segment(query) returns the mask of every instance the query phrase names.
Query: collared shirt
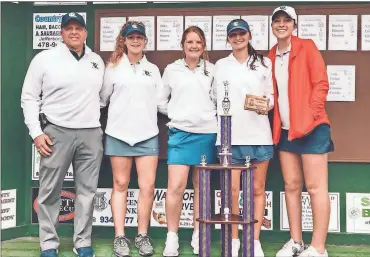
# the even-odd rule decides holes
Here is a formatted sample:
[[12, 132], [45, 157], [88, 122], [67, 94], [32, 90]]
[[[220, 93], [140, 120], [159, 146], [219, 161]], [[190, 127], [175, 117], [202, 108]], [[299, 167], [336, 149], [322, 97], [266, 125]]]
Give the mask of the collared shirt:
[[[268, 115], [260, 115], [253, 111], [245, 110], [244, 107], [246, 95], [249, 94], [259, 96], [266, 96], [269, 100], [269, 109], [272, 109], [274, 105], [273, 94], [272, 71], [272, 65], [270, 59], [264, 57], [265, 68], [259, 59], [255, 61], [253, 70], [250, 66], [251, 57], [241, 64], [232, 53], [227, 57], [220, 59], [216, 64], [214, 75], [214, 89], [217, 90], [217, 114], [221, 116], [224, 112], [222, 108], [222, 102], [225, 96], [225, 88], [224, 83], [228, 82], [228, 94], [230, 102], [230, 107], [229, 114], [232, 115], [231, 140], [232, 145], [272, 145], [272, 138]], [[220, 145], [221, 124], [219, 118], [219, 124], [218, 135], [216, 144]]]
[[[102, 87], [104, 72], [104, 63], [100, 56], [93, 52], [86, 46], [85, 54], [81, 60], [77, 61], [70, 52], [68, 48], [65, 44], [61, 43], [57, 47], [38, 53], [33, 59], [27, 72], [23, 86], [21, 98], [21, 105], [23, 109], [26, 124], [29, 129], [31, 137], [35, 138], [43, 133], [40, 126], [39, 119], [39, 112], [44, 113], [51, 123], [67, 128], [91, 128], [100, 127], [100, 104], [99, 93]], [[39, 98], [42, 92], [42, 99]]]
[[83, 58], [83, 57], [85, 54], [85, 44], [83, 47], [83, 52], [82, 50], [81, 56], [78, 56], [77, 52], [74, 51], [70, 49], [71, 54], [77, 59], [75, 60], [79, 60], [78, 61]]
[[105, 106], [109, 101], [108, 119], [105, 133], [111, 136], [117, 138], [131, 145], [135, 145], [137, 143], [148, 139], [157, 135], [159, 131], [157, 123], [157, 108], [158, 102], [156, 96], [159, 89], [162, 88], [162, 79], [158, 67], [147, 60], [145, 56], [135, 64], [130, 64], [127, 55], [124, 55], [115, 67], [107, 66], [104, 78], [104, 86], [101, 93], [102, 105]]
[[278, 48], [276, 48], [276, 52], [275, 71], [275, 75], [277, 83], [278, 91], [278, 98], [279, 110], [282, 123], [282, 128], [288, 130], [289, 130], [290, 126], [290, 112], [289, 114], [290, 109], [289, 105], [288, 88], [289, 73], [288, 71], [289, 63], [289, 59], [291, 46], [290, 44], [284, 53], [280, 53]]
[[192, 71], [183, 59], [179, 59], [166, 67], [162, 78], [163, 82], [163, 88], [161, 91], [159, 109], [160, 113], [168, 114], [170, 121], [167, 125], [191, 133], [217, 133], [216, 107], [211, 98], [211, 91], [214, 65], [207, 61], [201, 61]]

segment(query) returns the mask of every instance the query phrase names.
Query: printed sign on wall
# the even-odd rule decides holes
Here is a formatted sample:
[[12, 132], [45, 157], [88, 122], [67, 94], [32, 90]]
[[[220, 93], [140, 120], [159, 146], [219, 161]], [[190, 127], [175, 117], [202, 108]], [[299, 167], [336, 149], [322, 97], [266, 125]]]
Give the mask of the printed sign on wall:
[[[151, 226], [158, 227], [166, 227], [167, 225], [166, 215], [165, 208], [166, 193], [167, 189], [155, 189], [154, 201], [153, 206], [151, 218]], [[193, 212], [194, 190], [192, 189], [186, 189], [183, 195], [183, 201], [179, 227], [184, 228], [193, 228]]]
[[[61, 22], [62, 16], [66, 13], [33, 13], [33, 49], [49, 49], [54, 47], [58, 45], [62, 41], [61, 34]], [[86, 24], [86, 13], [78, 13], [84, 18]]]
[[[262, 230], [273, 230], [273, 195], [272, 191], [267, 191], [265, 192], [266, 198], [266, 202], [263, 221], [262, 222]], [[219, 214], [221, 209], [221, 190], [215, 190], [215, 214]], [[239, 199], [239, 208], [240, 212], [239, 215], [243, 215], [243, 199], [244, 199], [242, 190], [241, 192], [240, 190]], [[219, 224], [215, 225], [215, 229], [220, 229], [222, 225]], [[240, 225], [238, 229], [242, 229], [242, 225]]]
[[351, 233], [370, 233], [370, 193], [346, 193], [346, 232]]
[[16, 225], [16, 189], [13, 189], [9, 190], [5, 190], [1, 191], [1, 229], [5, 229], [15, 227]]
[[[112, 188], [98, 188], [97, 192], [94, 199], [94, 203], [93, 224], [95, 226], [114, 226], [112, 213], [111, 206], [111, 198]], [[138, 201], [139, 189], [129, 189], [127, 193], [127, 207], [125, 221], [125, 227], [137, 227], [138, 224], [137, 221]]]
[[[339, 193], [329, 193], [331, 211], [330, 214], [329, 228], [329, 232], [340, 232], [340, 212]], [[308, 192], [302, 192], [302, 231], [313, 231], [313, 222], [311, 204], [311, 200]], [[285, 197], [285, 192], [280, 192], [280, 230], [289, 230], [289, 225]]]

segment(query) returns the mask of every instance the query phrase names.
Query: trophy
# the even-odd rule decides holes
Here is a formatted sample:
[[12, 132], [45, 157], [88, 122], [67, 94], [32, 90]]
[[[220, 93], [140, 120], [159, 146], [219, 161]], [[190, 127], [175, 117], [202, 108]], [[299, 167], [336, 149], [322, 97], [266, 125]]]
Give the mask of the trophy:
[[[228, 95], [228, 81], [224, 81], [225, 94], [222, 103], [223, 114], [219, 115], [221, 130], [221, 149], [219, 154], [220, 160], [220, 164], [207, 164], [204, 156], [201, 157], [201, 163], [197, 167], [199, 170], [199, 218], [195, 219], [199, 222], [199, 257], [211, 257], [211, 224], [221, 224], [221, 242], [222, 246], [221, 253], [221, 257], [230, 257], [232, 254], [232, 240], [231, 234], [232, 224], [242, 224], [243, 228], [242, 249], [242, 257], [254, 257], [254, 225], [257, 221], [254, 218], [254, 199], [253, 176], [255, 167], [251, 166], [250, 161], [250, 157], [246, 156], [245, 165], [240, 165], [232, 164], [231, 137], [231, 116], [229, 113], [231, 105]], [[231, 180], [231, 173], [232, 169], [236, 169], [241, 170], [242, 177], [243, 205], [243, 216], [231, 214], [232, 204], [231, 193], [232, 195]], [[211, 212], [210, 173], [217, 171], [220, 173], [221, 189], [221, 213], [212, 216]]]

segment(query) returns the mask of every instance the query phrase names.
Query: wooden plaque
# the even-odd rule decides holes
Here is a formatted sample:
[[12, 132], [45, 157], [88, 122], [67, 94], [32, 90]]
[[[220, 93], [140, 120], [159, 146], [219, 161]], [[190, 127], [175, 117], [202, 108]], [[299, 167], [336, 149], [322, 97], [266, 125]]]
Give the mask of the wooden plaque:
[[267, 115], [268, 113], [269, 104], [269, 100], [268, 98], [264, 96], [264, 97], [247, 94], [246, 96], [244, 109], [246, 110], [255, 111], [260, 111], [261, 113], [262, 114]]

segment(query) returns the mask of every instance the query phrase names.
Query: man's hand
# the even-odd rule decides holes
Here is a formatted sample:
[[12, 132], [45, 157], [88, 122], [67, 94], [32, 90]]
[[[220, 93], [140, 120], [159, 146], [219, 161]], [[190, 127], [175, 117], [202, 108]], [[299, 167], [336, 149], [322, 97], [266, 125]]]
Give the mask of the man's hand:
[[42, 134], [34, 139], [34, 143], [38, 152], [43, 156], [46, 157], [50, 156], [52, 152], [51, 148], [49, 146], [53, 145], [50, 139], [46, 134]]

